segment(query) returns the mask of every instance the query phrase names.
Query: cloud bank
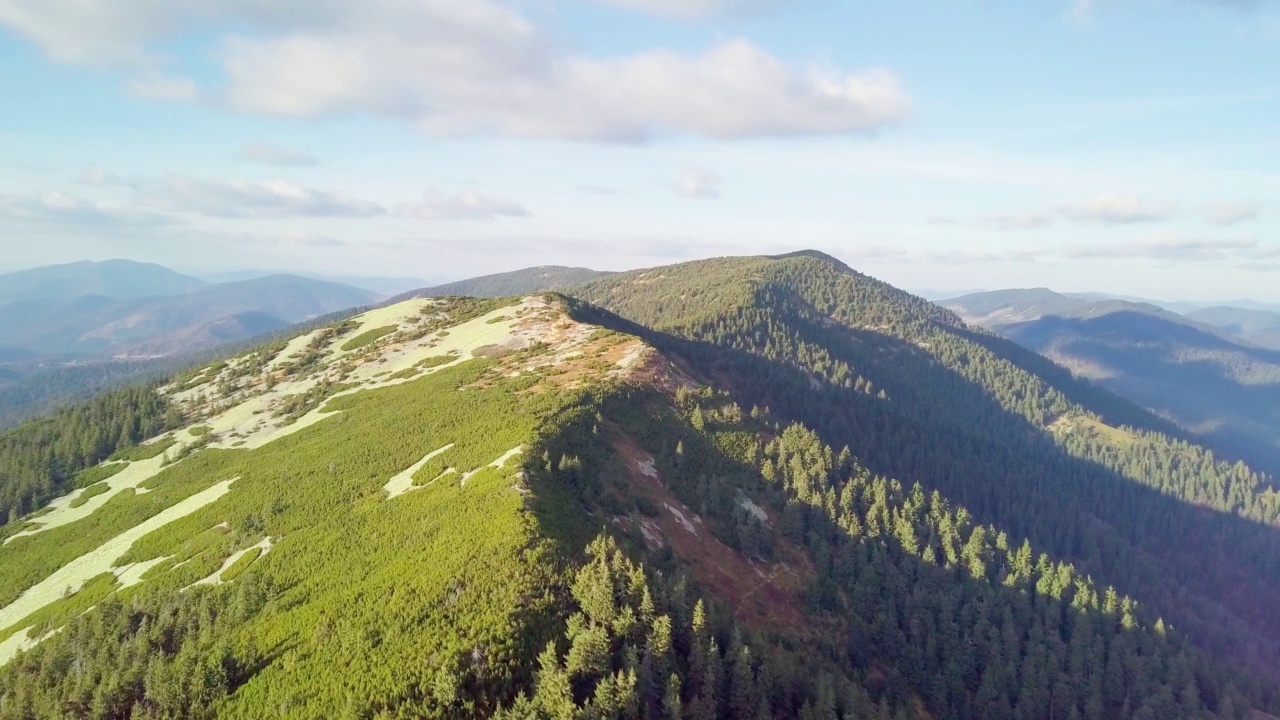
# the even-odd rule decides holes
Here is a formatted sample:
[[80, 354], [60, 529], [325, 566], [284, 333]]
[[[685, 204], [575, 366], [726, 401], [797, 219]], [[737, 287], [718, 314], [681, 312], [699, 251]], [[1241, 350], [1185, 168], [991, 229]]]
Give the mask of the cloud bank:
[[[296, 117], [361, 114], [397, 118], [435, 135], [485, 133], [566, 140], [639, 142], [664, 134], [687, 134], [721, 139], [872, 132], [905, 121], [911, 103], [897, 75], [886, 69], [847, 70], [791, 67], [745, 39], [726, 39], [697, 54], [657, 48], [622, 56], [602, 57], [564, 52], [545, 32], [520, 13], [493, 0], [372, 0], [366, 3], [240, 0], [222, 2], [127, 0], [110, 3], [84, 3], [79, 0], [0, 0], [0, 20], [62, 62], [126, 68], [133, 73], [128, 89], [142, 96], [176, 100], [209, 99], [248, 113]], [[154, 49], [195, 28], [238, 28], [221, 36], [215, 58], [225, 77], [225, 89], [211, 90], [170, 72], [175, 63]], [[752, 5], [740, 0], [616, 0], [620, 4], [652, 12], [701, 13]]]

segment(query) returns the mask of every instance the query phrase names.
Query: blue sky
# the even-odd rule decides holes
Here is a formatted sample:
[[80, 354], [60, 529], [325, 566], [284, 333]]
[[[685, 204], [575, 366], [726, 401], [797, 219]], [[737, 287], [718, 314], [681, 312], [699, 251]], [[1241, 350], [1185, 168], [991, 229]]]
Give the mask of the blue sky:
[[223, 0], [125, 0], [85, 5], [74, 0], [0, 0], [0, 246], [0, 269], [116, 256], [213, 271], [249, 268], [446, 279], [550, 263], [620, 270], [708, 256], [817, 248], [902, 287], [953, 290], [1040, 285], [1176, 299], [1280, 298], [1280, 5], [1262, 0], [1083, 0], [860, 3], [829, 0]]

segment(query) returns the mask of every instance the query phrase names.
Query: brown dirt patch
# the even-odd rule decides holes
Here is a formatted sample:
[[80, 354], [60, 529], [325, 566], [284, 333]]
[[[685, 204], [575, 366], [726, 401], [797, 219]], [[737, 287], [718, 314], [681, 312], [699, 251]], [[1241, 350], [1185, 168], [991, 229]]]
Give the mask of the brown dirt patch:
[[662, 539], [685, 565], [697, 583], [718, 600], [728, 605], [737, 619], [754, 630], [802, 632], [811, 626], [804, 614], [801, 594], [814, 574], [812, 568], [803, 552], [781, 538], [775, 544], [776, 561], [761, 562], [747, 557], [717, 539], [697, 514], [687, 507], [657, 478], [648, 476], [644, 469], [651, 457], [632, 437], [614, 431], [611, 443], [626, 468], [634, 491], [648, 498], [660, 511], [657, 517], [637, 520], [661, 532]]

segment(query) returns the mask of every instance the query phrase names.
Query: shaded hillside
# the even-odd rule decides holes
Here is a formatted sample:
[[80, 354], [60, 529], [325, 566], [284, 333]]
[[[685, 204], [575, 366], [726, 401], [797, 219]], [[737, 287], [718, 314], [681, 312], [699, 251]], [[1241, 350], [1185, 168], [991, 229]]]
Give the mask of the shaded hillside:
[[1275, 472], [1280, 463], [1280, 353], [1240, 341], [1231, 336], [1244, 334], [1243, 327], [1213, 327], [1212, 319], [1227, 321], [1249, 314], [1251, 322], [1264, 322], [1249, 311], [1224, 308], [1188, 319], [1153, 307], [1116, 301], [1092, 302], [1065, 297], [1064, 302], [1045, 302], [1045, 292], [1006, 291], [952, 299], [946, 303], [971, 321], [978, 322], [1210, 440], [1218, 448]]
[[582, 268], [555, 266], [540, 266], [509, 272], [477, 277], [406, 293], [398, 298], [438, 296], [504, 297], [556, 290], [607, 276], [611, 273]]
[[706, 261], [627, 273], [571, 290], [574, 296], [600, 304], [636, 322], [688, 339], [680, 347], [703, 373], [734, 389], [744, 401], [813, 426], [832, 447], [845, 446], [874, 472], [923, 485], [968, 508], [979, 519], [1071, 559], [1097, 580], [1113, 584], [1158, 610], [1204, 644], [1263, 668], [1275, 666], [1280, 636], [1268, 609], [1280, 596], [1280, 540], [1274, 526], [1280, 518], [1280, 501], [1266, 478], [1245, 468], [1216, 460], [1210, 452], [1180, 438], [1174, 427], [1010, 342], [967, 328], [953, 313], [835, 264], [814, 258], [735, 258]]
[[[821, 346], [788, 347], [804, 309], [778, 301], [741, 306], [740, 284], [804, 291], [814, 301], [850, 297], [852, 272], [817, 257], [664, 267], [665, 280], [704, 273], [706, 306], [709, 320], [736, 312], [770, 320], [776, 355], [673, 327], [679, 336], [637, 326], [597, 307], [551, 295], [504, 300], [416, 299], [379, 309], [186, 373], [154, 391], [117, 395], [0, 437], [0, 491], [23, 498], [17, 477], [41, 481], [60, 469], [57, 500], [0, 528], [0, 718], [82, 716], [484, 718], [1046, 718], [1245, 717], [1249, 708], [1280, 709], [1274, 685], [1239, 669], [1237, 655], [1197, 649], [1147, 601], [1104, 582], [1065, 555], [1082, 553], [1041, 532], [1033, 539], [983, 519], [997, 514], [878, 472], [900, 419], [884, 414], [860, 433], [884, 444], [884, 452], [836, 450], [833, 409], [893, 405], [894, 395], [808, 364]], [[854, 293], [867, 320], [969, 332], [947, 312], [873, 282]], [[660, 325], [667, 300], [688, 289], [657, 280], [651, 300], [615, 298]], [[986, 408], [992, 422], [1009, 413], [995, 400], [961, 392], [944, 400]], [[849, 333], [829, 314], [805, 330], [824, 342]], [[1105, 551], [1131, 555], [1093, 522], [1081, 529]], [[1144, 595], [1160, 594], [1141, 573], [1129, 580]], [[793, 401], [756, 405], [773, 392]]]
[[29, 301], [62, 301], [81, 296], [100, 296], [118, 300], [128, 300], [148, 297], [178, 295], [208, 286], [207, 282], [170, 270], [159, 265], [122, 260], [110, 260], [99, 262], [87, 261], [43, 267], [0, 275], [0, 312], [4, 312], [5, 304]]
[[1274, 350], [1280, 350], [1280, 312], [1272, 310], [1260, 310], [1221, 306], [1216, 306], [1197, 310], [1187, 313], [1188, 317], [1199, 322], [1215, 326], [1249, 343]]

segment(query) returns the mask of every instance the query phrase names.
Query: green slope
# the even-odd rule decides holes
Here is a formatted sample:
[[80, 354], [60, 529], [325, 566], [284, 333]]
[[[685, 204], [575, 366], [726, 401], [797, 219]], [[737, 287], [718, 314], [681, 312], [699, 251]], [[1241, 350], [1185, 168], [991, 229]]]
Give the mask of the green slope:
[[[711, 261], [622, 276], [576, 291], [653, 325], [643, 328], [596, 306], [555, 296], [500, 301], [408, 299], [187, 374], [157, 389], [160, 440], [137, 448], [128, 432], [94, 434], [54, 418], [22, 447], [97, 447], [80, 466], [114, 452], [129, 465], [104, 464], [77, 477], [84, 488], [6, 526], [0, 552], [0, 652], [33, 645], [0, 668], [0, 717], [182, 717], [845, 718], [1244, 717], [1249, 708], [1280, 709], [1268, 668], [1245, 669], [1271, 630], [1217, 595], [1219, 577], [1156, 552], [1159, 524], [1184, 523], [1181, 501], [1084, 462], [1054, 439], [1090, 437], [1110, 448], [1153, 448], [1160, 422], [1030, 355], [968, 330], [952, 314], [813, 255]], [[1202, 561], [1240, 534], [1236, 525], [1194, 519], [1182, 524], [1189, 559]], [[1144, 509], [1165, 514], [1123, 530], [1109, 523]], [[1253, 645], [1226, 647], [1244, 628], [1259, 634]], [[1042, 515], [1052, 488], [1060, 519]], [[1219, 637], [1202, 632], [1209, 620], [1226, 626]], [[1118, 417], [1148, 429], [1115, 430]], [[1171, 615], [1170, 591], [1186, 606]]]
[[[742, 400], [811, 425], [831, 446], [845, 446], [875, 472], [920, 484], [966, 506], [979, 519], [1076, 563], [1085, 572], [1149, 604], [1203, 643], [1259, 668], [1275, 668], [1280, 633], [1266, 609], [1279, 595], [1280, 543], [1274, 526], [1280, 517], [1280, 500], [1267, 477], [1215, 457], [1168, 424], [1007, 341], [967, 328], [954, 314], [827, 260], [811, 257], [716, 259], [619, 275], [569, 292], [639, 323], [677, 335], [685, 341], [659, 346], [688, 354], [696, 368], [736, 391]], [[1083, 417], [1114, 428], [1126, 427], [1124, 443], [1071, 420]]]

